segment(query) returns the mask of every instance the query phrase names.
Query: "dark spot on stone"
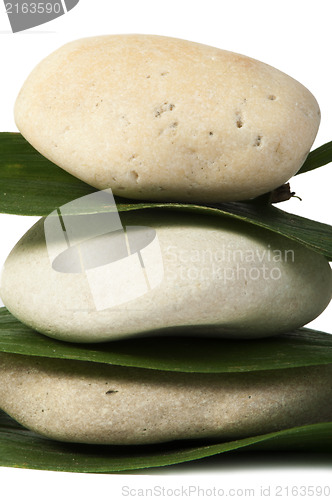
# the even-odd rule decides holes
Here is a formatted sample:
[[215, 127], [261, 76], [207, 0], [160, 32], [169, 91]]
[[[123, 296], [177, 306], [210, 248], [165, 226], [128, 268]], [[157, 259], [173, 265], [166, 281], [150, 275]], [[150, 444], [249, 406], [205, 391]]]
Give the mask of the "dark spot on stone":
[[244, 123], [243, 122], [242, 116], [240, 112], [238, 110], [235, 114], [236, 116], [236, 124], [237, 128], [242, 128]]
[[261, 146], [262, 136], [258, 135], [257, 136], [253, 145], [254, 147], [258, 147]]
[[167, 101], [154, 110], [154, 114], [156, 118], [158, 118], [164, 113], [168, 111], [172, 111], [175, 107], [175, 104], [170, 103], [170, 105]]
[[130, 173], [130, 175], [132, 179], [133, 180], [137, 182], [139, 177], [139, 174], [134, 170], [133, 169]]

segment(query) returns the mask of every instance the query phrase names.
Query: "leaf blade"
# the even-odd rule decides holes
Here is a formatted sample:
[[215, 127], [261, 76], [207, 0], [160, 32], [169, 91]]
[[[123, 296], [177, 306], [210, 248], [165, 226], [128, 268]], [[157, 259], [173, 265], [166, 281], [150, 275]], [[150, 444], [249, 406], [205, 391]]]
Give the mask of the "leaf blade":
[[312, 220], [301, 217], [284, 211], [271, 205], [262, 205], [250, 202], [239, 202], [225, 203], [213, 206], [207, 206], [190, 204], [170, 203], [158, 203], [138, 202], [132, 203], [131, 200], [125, 202], [121, 200], [116, 204], [119, 212], [126, 211], [159, 208], [165, 210], [182, 210], [196, 213], [237, 219], [255, 225], [284, 236], [305, 246], [312, 250], [322, 254], [331, 261], [332, 259], [332, 226]]
[[320, 365], [332, 363], [332, 335], [307, 329], [300, 329], [294, 332], [276, 337], [235, 341], [205, 337], [190, 338], [181, 336], [167, 337], [150, 337], [117, 341], [99, 344], [73, 344], [52, 339], [37, 333], [14, 318], [5, 308], [0, 308], [0, 351], [25, 355], [84, 361], [158, 370], [207, 373], [240, 372]]
[[95, 191], [95, 189], [69, 174], [48, 160], [39, 153], [25, 140], [21, 134], [1, 132], [0, 137], [0, 211], [3, 213], [32, 216], [47, 215], [57, 207], [67, 202]]
[[332, 162], [332, 141], [325, 144], [310, 152], [307, 158], [301, 168], [296, 175], [299, 175], [318, 168]]
[[[0, 133], [0, 212], [21, 215], [46, 216], [59, 206], [96, 191], [96, 189], [75, 178], [39, 154], [20, 134], [12, 133]], [[207, 206], [192, 204], [170, 203], [149, 203], [117, 198], [117, 207], [119, 211], [162, 208], [168, 210], [183, 210], [198, 213], [238, 219], [280, 234], [300, 243], [332, 260], [332, 226], [290, 214], [272, 206], [250, 202], [225, 203], [218, 205]], [[98, 210], [108, 210], [100, 206]]]
[[103, 446], [83, 445], [55, 442], [38, 436], [22, 427], [5, 414], [0, 411], [0, 466], [44, 470], [86, 473], [110, 473], [134, 470], [138, 471], [146, 468], [168, 466], [198, 460], [231, 451], [246, 449], [320, 451], [332, 451], [332, 423], [315, 424], [237, 440], [231, 442], [212, 444], [208, 442], [194, 443], [181, 441], [150, 446]]

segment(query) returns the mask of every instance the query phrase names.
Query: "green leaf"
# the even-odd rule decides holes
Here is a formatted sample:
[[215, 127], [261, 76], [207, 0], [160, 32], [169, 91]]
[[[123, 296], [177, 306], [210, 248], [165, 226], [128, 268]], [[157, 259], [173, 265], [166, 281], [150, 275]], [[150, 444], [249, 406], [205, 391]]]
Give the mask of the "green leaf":
[[309, 425], [225, 443], [211, 444], [211, 442], [181, 441], [158, 445], [132, 446], [100, 446], [64, 443], [48, 440], [37, 435], [23, 428], [4, 413], [0, 411], [0, 466], [44, 470], [90, 473], [109, 473], [172, 465], [196, 460], [231, 451], [250, 449], [305, 451], [332, 451], [332, 423], [326, 423]]
[[[96, 191], [95, 189], [67, 173], [46, 159], [31, 147], [20, 134], [6, 133], [0, 133], [0, 212], [22, 215], [37, 215], [46, 216], [56, 208], [68, 202]], [[290, 214], [270, 205], [252, 202], [239, 202], [208, 206], [179, 203], [152, 203], [140, 202], [118, 198], [117, 207], [119, 211], [124, 211], [161, 208], [169, 210], [186, 211], [208, 215], [238, 219], [280, 234], [300, 243], [332, 260], [332, 227], [328, 225]], [[108, 207], [99, 206], [97, 211], [107, 211]], [[82, 213], [92, 213], [87, 211], [82, 208]]]
[[156, 209], [179, 210], [208, 215], [223, 217], [233, 218], [247, 222], [279, 234], [297, 242], [317, 252], [322, 254], [330, 260], [332, 260], [332, 226], [285, 212], [271, 205], [249, 202], [241, 202], [225, 203], [213, 206], [203, 206], [191, 204], [169, 203], [155, 203], [135, 202], [129, 201], [125, 202], [122, 200], [117, 205], [119, 212], [143, 209]]
[[5, 308], [0, 308], [0, 352], [14, 353], [24, 355], [87, 361], [133, 367], [172, 371], [209, 373], [254, 371], [318, 365], [332, 363], [332, 335], [307, 329], [301, 329], [276, 337], [236, 341], [208, 337], [210, 329], [206, 328], [207, 337], [184, 337], [178, 336], [141, 338], [98, 344], [75, 344], [52, 339], [37, 333], [14, 318]]
[[314, 151], [310, 152], [306, 160], [299, 171], [295, 174], [298, 175], [315, 169], [325, 165], [332, 162], [332, 141], [325, 144], [314, 150]]
[[56, 208], [72, 200], [94, 192], [95, 189], [69, 174], [48, 160], [39, 153], [18, 133], [0, 133], [0, 213], [23, 215], [47, 215]]

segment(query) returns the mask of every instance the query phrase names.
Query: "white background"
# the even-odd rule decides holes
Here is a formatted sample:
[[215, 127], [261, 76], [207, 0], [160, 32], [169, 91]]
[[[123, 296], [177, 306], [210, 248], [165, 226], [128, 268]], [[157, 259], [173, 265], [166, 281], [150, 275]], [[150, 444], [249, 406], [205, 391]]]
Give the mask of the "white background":
[[[332, 7], [330, 0], [303, 1], [297, 0], [235, 0], [231, 1], [215, 0], [80, 0], [80, 4], [66, 15], [40, 27], [13, 35], [2, 4], [0, 8], [0, 59], [1, 63], [0, 96], [0, 131], [17, 131], [12, 114], [16, 96], [27, 75], [41, 59], [66, 42], [77, 38], [94, 35], [122, 33], [143, 33], [164, 35], [188, 39], [245, 54], [265, 62], [287, 73], [308, 87], [318, 100], [322, 113], [322, 122], [314, 147], [332, 140], [331, 71], [331, 29]], [[188, 484], [219, 488], [256, 487], [258, 498], [260, 485], [289, 485], [328, 484], [332, 487], [330, 476], [331, 457], [310, 454], [260, 455], [250, 453], [242, 457], [229, 455], [199, 463], [162, 469], [140, 475], [85, 475], [10, 469], [0, 469], [0, 482], [3, 493], [8, 485], [11, 491], [10, 498], [57, 498], [61, 495], [68, 499], [72, 495], [85, 499], [97, 494], [105, 498], [121, 498], [121, 486], [128, 485], [135, 487], [166, 485], [172, 488]], [[327, 223], [331, 222], [331, 167], [327, 166], [317, 171], [294, 178], [290, 186], [304, 201], [293, 199], [278, 206], [288, 211]], [[1, 244], [0, 249], [0, 268], [9, 251], [19, 238], [37, 218], [0, 215]], [[332, 304], [309, 326], [332, 333]], [[269, 498], [275, 498], [273, 488]], [[189, 498], [204, 498], [194, 494]], [[282, 498], [286, 498], [285, 490]]]

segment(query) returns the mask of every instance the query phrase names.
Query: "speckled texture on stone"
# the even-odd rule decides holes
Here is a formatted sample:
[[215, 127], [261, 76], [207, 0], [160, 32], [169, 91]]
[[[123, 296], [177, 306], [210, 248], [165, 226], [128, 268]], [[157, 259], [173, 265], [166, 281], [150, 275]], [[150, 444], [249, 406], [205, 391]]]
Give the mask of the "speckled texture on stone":
[[332, 365], [234, 374], [188, 374], [111, 366], [66, 360], [59, 360], [0, 353], [0, 407], [25, 427], [55, 440], [101, 444], [142, 444], [162, 442], [180, 439], [211, 438], [230, 440], [266, 433], [296, 426], [328, 421], [332, 419]]
[[143, 295], [115, 307], [97, 311], [93, 303], [90, 289], [84, 274], [68, 274], [55, 271], [51, 266], [47, 252], [42, 218], [27, 232], [14, 248], [5, 263], [0, 284], [0, 295], [8, 310], [20, 320], [40, 332], [58, 339], [77, 342], [98, 342], [147, 334], [172, 333], [173, 326], [193, 325], [181, 334], [187, 333], [204, 335], [204, 325], [210, 325], [208, 334], [237, 338], [262, 337], [285, 332], [304, 325], [320, 314], [329, 303], [332, 292], [332, 273], [326, 258], [280, 235], [238, 221], [171, 211], [143, 211], [120, 213], [123, 226], [147, 226], [155, 229], [159, 240], [164, 268], [164, 278], [160, 285]]
[[301, 167], [315, 138], [320, 120], [319, 107], [314, 97], [305, 87], [287, 75], [268, 65], [242, 55], [195, 43], [167, 37], [144, 35], [114, 35], [77, 40], [62, 47], [42, 61], [33, 71], [25, 83], [16, 101], [15, 114], [17, 126], [28, 141], [45, 156], [72, 174], [100, 189], [111, 188], [116, 195], [139, 199], [212, 202], [249, 199], [279, 187]]

